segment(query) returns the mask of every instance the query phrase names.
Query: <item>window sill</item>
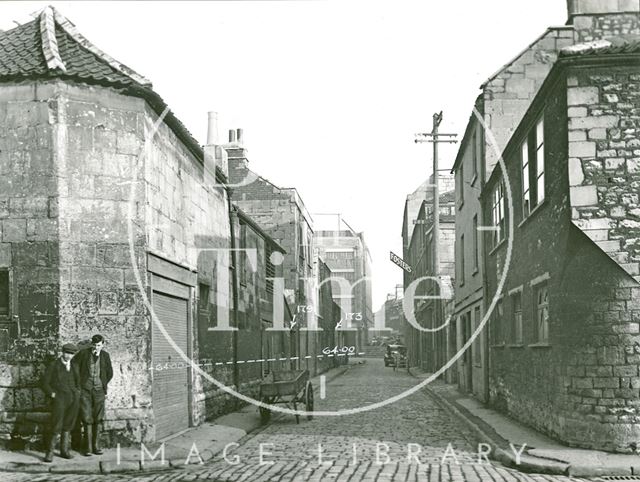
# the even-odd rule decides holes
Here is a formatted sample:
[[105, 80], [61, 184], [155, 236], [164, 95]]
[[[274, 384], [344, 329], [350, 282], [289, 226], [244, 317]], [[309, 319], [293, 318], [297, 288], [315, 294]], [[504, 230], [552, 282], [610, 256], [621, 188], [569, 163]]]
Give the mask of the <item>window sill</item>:
[[551, 348], [551, 345], [547, 342], [541, 342], [539, 343], [529, 344], [528, 347], [531, 348]]
[[478, 178], [478, 176], [476, 172], [473, 176], [473, 177], [470, 182], [470, 186], [473, 187], [475, 183]]
[[459, 200], [457, 207], [458, 210], [461, 210], [464, 205], [464, 200], [460, 201]]
[[524, 348], [525, 345], [523, 344], [510, 344], [509, 343], [508, 348]]
[[495, 344], [491, 345], [491, 348], [496, 349], [504, 349], [506, 345], [503, 343], [501, 344]]
[[464, 281], [460, 282], [458, 285], [459, 287], [463, 287], [465, 285]]
[[472, 273], [472, 276], [474, 276], [478, 274], [479, 272], [479, 268], [477, 267], [475, 267]]
[[527, 216], [518, 224], [518, 228], [522, 227], [525, 223], [531, 219], [535, 214], [541, 210], [541, 208], [545, 206], [546, 198], [542, 200], [542, 202], [535, 206], [533, 210], [531, 210]]

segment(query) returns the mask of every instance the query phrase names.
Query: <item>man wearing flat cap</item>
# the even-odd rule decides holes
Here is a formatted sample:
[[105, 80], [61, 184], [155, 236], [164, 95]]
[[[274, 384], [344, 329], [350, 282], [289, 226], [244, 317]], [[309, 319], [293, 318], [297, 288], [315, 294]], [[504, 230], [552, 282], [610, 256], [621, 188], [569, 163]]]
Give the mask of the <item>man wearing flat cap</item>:
[[78, 366], [81, 390], [80, 399], [80, 417], [84, 427], [84, 434], [85, 438], [83, 451], [84, 455], [89, 456], [93, 454], [99, 455], [103, 453], [100, 447], [100, 424], [104, 421], [105, 401], [108, 385], [113, 376], [113, 371], [110, 356], [103, 348], [105, 341], [103, 335], [95, 334], [91, 340], [91, 346], [78, 352], [73, 361]]
[[63, 434], [60, 441], [60, 451], [61, 457], [68, 459], [72, 458], [69, 447], [70, 441], [70, 431], [74, 426], [78, 410], [80, 386], [80, 379], [78, 369], [70, 362], [77, 350], [75, 345], [69, 343], [62, 346], [62, 355], [49, 365], [42, 379], [42, 388], [51, 405], [51, 432], [44, 461], [50, 463], [53, 459], [53, 452], [59, 435]]

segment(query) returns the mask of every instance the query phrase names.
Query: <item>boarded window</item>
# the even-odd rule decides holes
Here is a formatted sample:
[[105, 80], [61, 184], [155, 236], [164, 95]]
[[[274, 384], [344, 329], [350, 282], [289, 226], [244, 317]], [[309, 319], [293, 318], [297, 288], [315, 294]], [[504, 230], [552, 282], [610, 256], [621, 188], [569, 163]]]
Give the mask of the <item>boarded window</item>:
[[9, 314], [10, 302], [9, 304], [10, 297], [9, 274], [8, 270], [0, 270], [0, 316], [8, 316]]
[[266, 258], [265, 262], [266, 280], [266, 292], [269, 294], [273, 294], [274, 290], [273, 284], [273, 280], [276, 274], [275, 265], [272, 263], [271, 256], [274, 251], [272, 246], [268, 242], [266, 245]]

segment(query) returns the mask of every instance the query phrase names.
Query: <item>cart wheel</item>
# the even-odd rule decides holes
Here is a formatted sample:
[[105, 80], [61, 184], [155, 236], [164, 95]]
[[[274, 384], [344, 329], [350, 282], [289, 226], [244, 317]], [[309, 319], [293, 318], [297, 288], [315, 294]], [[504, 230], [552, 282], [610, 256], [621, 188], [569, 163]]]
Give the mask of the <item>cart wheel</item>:
[[[314, 402], [313, 387], [311, 382], [307, 382], [307, 385], [305, 391], [305, 397], [306, 411], [311, 413], [314, 409]], [[314, 417], [312, 416], [314, 415], [308, 414], [306, 419], [310, 420]]]
[[[269, 408], [259, 407], [260, 416], [262, 425], [266, 425], [270, 421], [271, 415], [271, 411]], [[267, 397], [262, 398], [262, 403], [268, 404], [272, 401]]]

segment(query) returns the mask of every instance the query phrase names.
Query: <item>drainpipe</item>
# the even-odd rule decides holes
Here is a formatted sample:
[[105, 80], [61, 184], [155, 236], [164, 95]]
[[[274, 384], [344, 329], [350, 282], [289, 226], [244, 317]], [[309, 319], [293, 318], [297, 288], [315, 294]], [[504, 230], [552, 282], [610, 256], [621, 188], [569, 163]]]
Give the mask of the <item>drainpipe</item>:
[[[232, 189], [226, 186], [229, 215], [231, 243], [231, 256], [232, 296], [233, 301], [232, 316], [232, 322], [234, 327], [238, 328], [238, 319], [237, 315], [238, 303], [238, 290], [237, 255], [237, 249], [235, 233], [235, 221], [238, 217], [233, 210], [232, 200]], [[240, 391], [240, 387], [238, 363], [238, 331], [233, 329], [232, 334], [233, 366], [233, 382], [238, 392]]]
[[[233, 189], [225, 183], [221, 183], [226, 192], [228, 211], [228, 217], [230, 225], [230, 238], [231, 260], [230, 270], [232, 290], [231, 326], [236, 329], [231, 331], [232, 335], [232, 345], [233, 371], [232, 380], [238, 392], [240, 389], [238, 363], [238, 320], [237, 314], [238, 300], [238, 291], [237, 258], [235, 230], [235, 222], [236, 216], [233, 209], [232, 200]], [[215, 177], [217, 173], [218, 158], [220, 154], [220, 164], [228, 177], [227, 167], [223, 161], [223, 157], [225, 153], [224, 149], [217, 147], [218, 137], [218, 116], [216, 112], [208, 112], [207, 146], [211, 146], [215, 148], [213, 156], [214, 160], [211, 174]]]

